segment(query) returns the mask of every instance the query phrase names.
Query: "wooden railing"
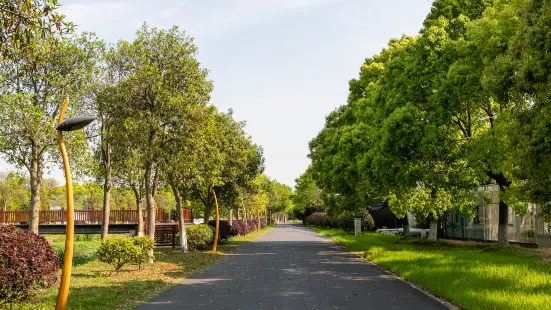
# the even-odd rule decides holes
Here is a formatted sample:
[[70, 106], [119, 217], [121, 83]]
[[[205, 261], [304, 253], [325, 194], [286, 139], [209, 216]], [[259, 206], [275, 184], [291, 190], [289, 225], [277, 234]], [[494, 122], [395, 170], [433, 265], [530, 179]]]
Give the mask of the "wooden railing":
[[178, 241], [175, 234], [179, 231], [178, 223], [162, 223], [160, 224], [156, 224], [155, 229], [154, 238], [156, 246], [172, 246], [174, 249]]
[[[78, 210], [74, 212], [75, 224], [100, 223], [103, 219], [103, 210]], [[138, 210], [110, 210], [109, 223], [137, 223], [138, 215]], [[0, 223], [28, 223], [29, 221], [30, 211], [0, 211]], [[40, 211], [39, 218], [39, 223], [49, 223], [53, 224], [57, 223], [62, 224], [66, 222], [67, 216], [67, 210], [58, 210], [56, 211]], [[167, 213], [162, 209], [157, 209], [156, 220], [158, 222], [167, 222], [170, 220]], [[190, 209], [184, 208], [183, 213], [185, 222], [192, 222]], [[145, 211], [142, 212], [145, 222], [147, 217], [147, 216]]]

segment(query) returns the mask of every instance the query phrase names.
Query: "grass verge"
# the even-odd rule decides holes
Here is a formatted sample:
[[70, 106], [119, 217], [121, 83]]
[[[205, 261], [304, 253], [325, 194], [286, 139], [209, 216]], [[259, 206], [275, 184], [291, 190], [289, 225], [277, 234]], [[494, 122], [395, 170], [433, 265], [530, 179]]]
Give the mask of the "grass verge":
[[405, 241], [394, 235], [383, 235], [372, 233], [365, 233], [359, 238], [337, 229], [325, 229], [313, 227], [315, 231], [331, 238], [336, 242], [356, 252], [362, 253], [363, 257], [444, 298], [465, 309], [551, 309], [551, 263], [546, 263], [540, 252], [515, 246], [499, 251], [492, 244], [464, 243], [440, 241], [433, 242], [417, 239]]
[[[140, 270], [135, 266], [125, 266], [119, 273], [115, 272], [112, 266], [98, 261], [94, 256], [92, 260], [73, 265], [71, 281], [71, 289], [68, 301], [67, 309], [129, 309], [137, 305], [142, 304], [153, 297], [167, 290], [179, 281], [204, 269], [228, 253], [234, 252], [239, 247], [253, 240], [272, 228], [268, 227], [259, 231], [253, 232], [245, 236], [239, 236], [220, 242], [218, 253], [206, 252], [190, 252], [184, 255], [179, 249], [165, 248], [155, 250], [155, 258], [156, 262], [152, 265], [146, 265]], [[40, 304], [24, 304], [14, 305], [13, 309], [54, 309], [59, 286], [55, 286], [49, 289], [40, 291], [38, 297], [41, 302]], [[99, 243], [95, 241], [75, 242], [75, 255], [78, 248], [88, 249], [96, 247]], [[57, 251], [63, 244], [51, 243]]]

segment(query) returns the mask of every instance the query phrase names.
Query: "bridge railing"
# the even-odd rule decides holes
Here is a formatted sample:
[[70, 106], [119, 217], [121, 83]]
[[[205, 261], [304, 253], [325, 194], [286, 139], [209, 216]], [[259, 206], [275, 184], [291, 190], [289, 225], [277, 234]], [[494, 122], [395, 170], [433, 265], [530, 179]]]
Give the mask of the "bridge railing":
[[[97, 223], [103, 220], [103, 210], [76, 210], [74, 213], [75, 224]], [[110, 210], [110, 214], [109, 219], [110, 223], [138, 223], [138, 210], [122, 210]], [[30, 222], [29, 218], [30, 214], [29, 210], [23, 211], [4, 211], [0, 210], [0, 223], [26, 223]], [[67, 222], [67, 210], [48, 211], [44, 210], [39, 213], [39, 223], [43, 224], [46, 223], [60, 223], [62, 224]], [[162, 209], [157, 209], [156, 220], [158, 222], [168, 222], [170, 219], [166, 211]], [[184, 208], [183, 213], [185, 222], [191, 222], [191, 210], [187, 208]], [[146, 213], [144, 210], [143, 214], [144, 222], [147, 218]]]

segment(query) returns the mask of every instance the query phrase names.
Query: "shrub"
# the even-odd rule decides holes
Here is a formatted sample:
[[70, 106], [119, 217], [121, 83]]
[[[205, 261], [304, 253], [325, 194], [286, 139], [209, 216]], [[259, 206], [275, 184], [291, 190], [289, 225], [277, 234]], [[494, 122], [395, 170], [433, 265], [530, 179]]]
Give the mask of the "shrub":
[[107, 238], [102, 240], [97, 252], [98, 257], [100, 261], [110, 264], [118, 271], [125, 265], [136, 261], [137, 257], [139, 257], [141, 253], [139, 248], [134, 242], [133, 238], [126, 238]]
[[[256, 230], [257, 230], [258, 222], [258, 218], [253, 218], [255, 219], [247, 219], [246, 223], [242, 220], [233, 220], [232, 224], [233, 226], [236, 230], [237, 234], [243, 236]], [[261, 218], [261, 228], [265, 228], [267, 226], [266, 221], [265, 219]]]
[[375, 223], [373, 218], [366, 209], [365, 211], [358, 215], [362, 220], [361, 224], [362, 228], [362, 231], [373, 231], [375, 228]]
[[311, 225], [316, 226], [330, 228], [337, 228], [342, 229], [349, 232], [354, 231], [354, 218], [362, 218], [362, 231], [373, 230], [375, 226], [374, 221], [371, 215], [366, 211], [360, 211], [353, 215], [342, 215], [338, 217], [328, 217], [325, 212], [316, 212], [304, 218], [303, 222], [307, 225]]
[[303, 222], [307, 225], [310, 225], [324, 227], [332, 227], [329, 219], [326, 215], [325, 212], [316, 212], [304, 218]]
[[[219, 223], [219, 239], [224, 240], [228, 239], [231, 237], [235, 236], [239, 233], [238, 232], [236, 228], [229, 224], [229, 222], [224, 220], [220, 220]], [[215, 220], [211, 220], [207, 223], [212, 227], [215, 228], [216, 222]]]
[[234, 221], [234, 224], [238, 230], [238, 234], [243, 236], [248, 234], [256, 229], [256, 224], [251, 225], [251, 221], [249, 220], [245, 221], [241, 220], [236, 220], [238, 221]]
[[256, 230], [257, 230], [257, 220], [255, 219], [248, 219], [247, 222], [248, 233], [252, 232]]
[[238, 235], [242, 235], [242, 236], [247, 234], [246, 228], [244, 222], [241, 220], [233, 220], [232, 223], [233, 227], [235, 228]]
[[58, 256], [48, 242], [43, 238], [29, 231], [20, 229], [14, 226], [0, 225], [0, 305], [17, 302], [28, 302], [35, 298], [35, 289], [51, 287], [57, 281], [58, 261]]
[[338, 228], [342, 229], [348, 232], [353, 232], [354, 230], [354, 217], [352, 216], [346, 215], [342, 215], [337, 218], [338, 220], [337, 222]]
[[191, 225], [186, 228], [188, 246], [189, 250], [193, 251], [200, 250], [206, 250], [213, 241], [214, 237], [214, 231], [210, 225], [206, 224], [201, 224], [199, 225]]
[[136, 236], [132, 238], [134, 244], [138, 247], [139, 251], [137, 255], [134, 259], [134, 263], [137, 264], [139, 269], [141, 269], [142, 264], [154, 259], [153, 252], [154, 247], [155, 248], [155, 241], [146, 236], [142, 236], [140, 237]]

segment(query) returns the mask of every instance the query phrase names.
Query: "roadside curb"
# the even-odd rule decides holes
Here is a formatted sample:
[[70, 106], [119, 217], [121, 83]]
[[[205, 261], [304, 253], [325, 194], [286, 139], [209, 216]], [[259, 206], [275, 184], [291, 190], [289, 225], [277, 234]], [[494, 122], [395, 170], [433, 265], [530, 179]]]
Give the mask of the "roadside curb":
[[405, 279], [399, 275], [383, 267], [368, 259], [363, 257], [363, 253], [366, 251], [356, 252], [352, 251], [348, 248], [342, 245], [335, 241], [330, 237], [322, 235], [309, 227], [305, 225], [304, 226], [317, 234], [321, 237], [329, 241], [347, 251], [354, 255], [358, 256], [362, 261], [377, 268], [383, 272], [407, 284], [411, 287], [420, 292], [444, 306], [450, 310], [460, 310], [461, 308], [455, 305], [450, 302], [445, 300], [430, 292], [424, 289], [420, 286], [416, 284]]

